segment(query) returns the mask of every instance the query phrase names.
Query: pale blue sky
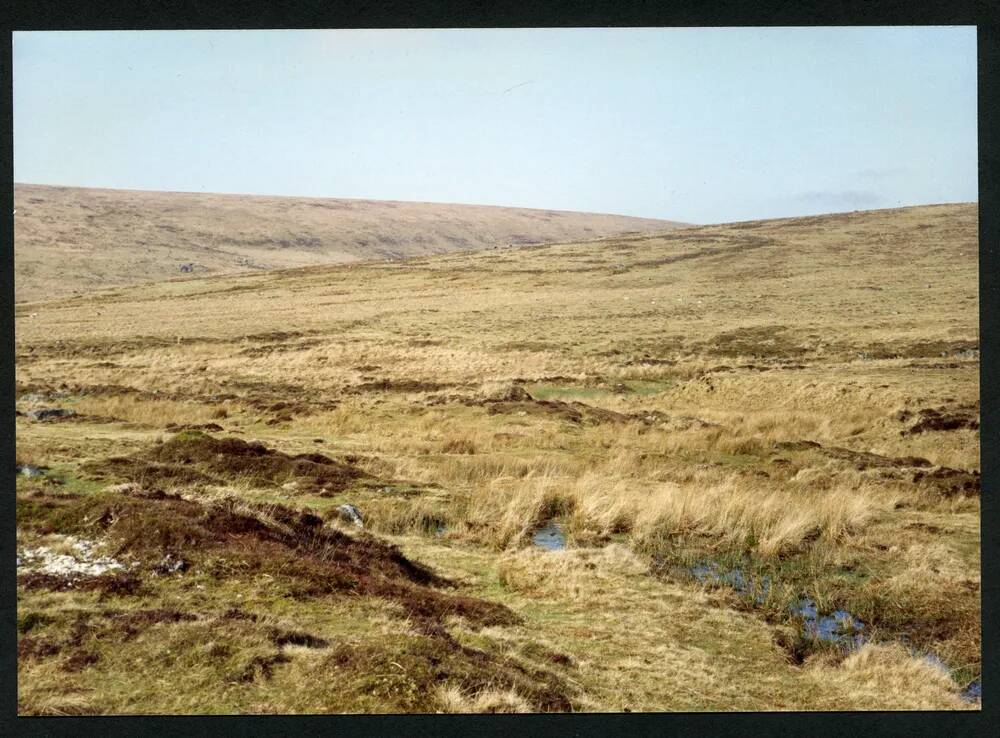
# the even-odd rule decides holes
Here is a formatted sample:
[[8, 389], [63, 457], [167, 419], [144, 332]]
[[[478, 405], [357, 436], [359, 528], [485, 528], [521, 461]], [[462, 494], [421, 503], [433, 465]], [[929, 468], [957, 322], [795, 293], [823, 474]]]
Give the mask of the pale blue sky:
[[100, 187], [457, 202], [617, 213], [704, 223], [917, 204], [977, 200], [976, 36], [974, 27], [866, 28], [110, 32], [18, 32], [14, 34], [14, 181]]

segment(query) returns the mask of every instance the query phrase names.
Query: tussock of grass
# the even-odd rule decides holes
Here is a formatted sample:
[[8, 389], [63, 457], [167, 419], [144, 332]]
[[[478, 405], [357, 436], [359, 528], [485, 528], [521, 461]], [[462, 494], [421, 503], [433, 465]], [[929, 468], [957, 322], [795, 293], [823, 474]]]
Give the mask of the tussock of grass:
[[531, 712], [531, 705], [522, 696], [511, 690], [502, 691], [494, 689], [486, 690], [473, 694], [466, 694], [458, 686], [438, 686], [435, 695], [440, 705], [441, 712], [463, 714], [488, 713], [526, 713]]
[[[832, 681], [847, 690], [850, 701], [861, 709], [878, 704], [885, 705], [888, 709], [905, 710], [947, 709], [957, 710], [970, 708], [958, 696], [956, 683], [941, 669], [921, 659], [913, 657], [900, 645], [881, 646], [869, 644], [847, 657], [839, 667], [815, 672], [814, 677]], [[950, 696], [943, 703], [942, 694]]]
[[498, 561], [497, 570], [500, 583], [516, 591], [543, 596], [563, 595], [575, 598], [613, 591], [622, 578], [642, 576], [648, 572], [648, 565], [637, 557], [631, 550], [620, 544], [611, 544], [600, 549], [580, 549], [549, 552], [536, 549], [524, 549], [514, 552], [506, 552]]
[[531, 531], [553, 517], [569, 517], [571, 530], [600, 537], [627, 532], [638, 549], [655, 553], [686, 537], [711, 538], [719, 548], [747, 547], [750, 551], [766, 556], [782, 555], [819, 536], [833, 541], [862, 529], [868, 520], [893, 508], [895, 497], [883, 495], [876, 487], [826, 489], [820, 494], [807, 490], [774, 488], [766, 485], [749, 485], [743, 480], [730, 480], [709, 486], [620, 480], [609, 484], [606, 476], [591, 472], [575, 479], [549, 474], [528, 475], [513, 482], [500, 477], [487, 487], [474, 491], [467, 516], [468, 524], [499, 549], [522, 542]]

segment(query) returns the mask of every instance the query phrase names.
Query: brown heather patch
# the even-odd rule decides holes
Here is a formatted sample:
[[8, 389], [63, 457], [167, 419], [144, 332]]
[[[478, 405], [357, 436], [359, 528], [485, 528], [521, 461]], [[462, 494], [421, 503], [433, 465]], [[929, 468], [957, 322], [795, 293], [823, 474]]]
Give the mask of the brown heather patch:
[[102, 613], [110, 618], [115, 628], [121, 631], [123, 639], [128, 640], [152, 625], [163, 623], [171, 624], [181, 622], [197, 620], [197, 616], [192, 613], [178, 610], [174, 608], [155, 608], [121, 612], [117, 611]]
[[295, 481], [297, 491], [330, 494], [342, 491], [353, 482], [366, 476], [360, 469], [317, 453], [291, 455], [237, 438], [215, 438], [199, 431], [183, 431], [167, 441], [132, 457], [119, 457], [83, 464], [82, 470], [100, 478], [112, 478], [144, 484], [164, 485], [220, 484], [239, 480], [252, 485], [276, 486]]
[[58, 653], [61, 648], [60, 644], [50, 639], [26, 636], [18, 640], [18, 660], [21, 661], [29, 659], [43, 659]]
[[[164, 494], [143, 496], [108, 494], [65, 503], [55, 525], [41, 514], [57, 532], [77, 532], [86, 528], [90, 534], [103, 533], [117, 556], [127, 553], [152, 566], [167, 553], [191, 559], [194, 567], [205, 565], [218, 579], [265, 573], [284, 583], [292, 597], [309, 598], [338, 593], [377, 597], [399, 602], [408, 614], [431, 631], [453, 614], [477, 626], [516, 624], [520, 619], [503, 605], [438, 591], [435, 587], [453, 587], [449, 581], [403, 556], [399, 549], [364, 533], [354, 538], [334, 529], [324, 527], [316, 516], [277, 505], [252, 505], [231, 497], [204, 503]], [[112, 594], [131, 594], [140, 583], [134, 576], [104, 576], [69, 581], [52, 575], [32, 574], [19, 577], [19, 585], [30, 588], [97, 589]]]
[[58, 575], [40, 572], [32, 572], [17, 575], [17, 586], [26, 590], [43, 589], [59, 592], [74, 590], [79, 591], [91, 591], [98, 592], [102, 596], [121, 596], [134, 595], [138, 593], [142, 585], [140, 578], [131, 574], [104, 574], [93, 576], [72, 576]]
[[430, 691], [442, 684], [459, 684], [462, 690], [475, 693], [495, 689], [512, 690], [524, 698], [536, 712], [569, 711], [572, 707], [568, 685], [552, 672], [526, 667], [512, 660], [494, 656], [459, 644], [452, 639], [423, 636], [404, 636], [391, 645], [362, 648], [345, 645], [334, 648], [323, 664], [334, 669], [342, 677], [345, 690], [366, 712], [435, 712], [437, 706], [427, 701]]

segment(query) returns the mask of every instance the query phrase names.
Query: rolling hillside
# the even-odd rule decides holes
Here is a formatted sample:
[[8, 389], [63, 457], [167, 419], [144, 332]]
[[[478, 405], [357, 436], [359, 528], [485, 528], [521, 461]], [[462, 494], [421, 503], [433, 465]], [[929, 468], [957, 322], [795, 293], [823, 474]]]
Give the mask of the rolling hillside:
[[15, 184], [15, 301], [41, 300], [102, 288], [182, 277], [382, 259], [392, 259], [507, 246], [582, 239], [629, 232], [662, 231], [684, 225], [676, 222], [603, 214], [452, 204], [91, 189]]
[[982, 670], [977, 208], [958, 204], [738, 223], [515, 249], [170, 281], [16, 306], [18, 626], [18, 703], [21, 714], [812, 710], [975, 709]]

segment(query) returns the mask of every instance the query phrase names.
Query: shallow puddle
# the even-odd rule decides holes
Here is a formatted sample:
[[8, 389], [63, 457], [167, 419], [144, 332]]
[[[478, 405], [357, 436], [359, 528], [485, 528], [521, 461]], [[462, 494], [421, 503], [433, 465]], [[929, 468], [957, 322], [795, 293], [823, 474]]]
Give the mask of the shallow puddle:
[[[861, 620], [844, 610], [836, 610], [827, 615], [820, 614], [813, 599], [803, 598], [790, 608], [791, 615], [801, 619], [806, 633], [824, 642], [844, 644], [849, 647], [859, 647], [865, 640], [863, 633], [865, 625]], [[756, 580], [748, 579], [741, 570], [737, 568], [726, 570], [720, 567], [714, 562], [708, 561], [694, 565], [688, 571], [702, 584], [726, 585], [745, 595], [752, 595], [755, 603], [762, 604], [769, 590], [771, 581], [766, 576]]]
[[689, 571], [701, 584], [719, 584], [728, 586], [743, 594], [749, 594], [753, 591], [753, 599], [757, 604], [761, 604], [769, 589], [770, 581], [768, 577], [763, 577], [755, 582], [748, 581], [741, 570], [736, 568], [726, 571], [713, 562], [702, 562], [691, 567]]
[[961, 698], [969, 702], [977, 702], [981, 701], [981, 680], [977, 680], [973, 682], [961, 692]]
[[[965, 687], [960, 693], [961, 699], [968, 702], [977, 702], [981, 701], [981, 680], [977, 679]], [[923, 654], [919, 654], [911, 649], [911, 651], [915, 656], [919, 656], [926, 662], [936, 667], [946, 674], [950, 674], [950, 671], [945, 663], [939, 657], [932, 653]]]
[[550, 522], [535, 532], [532, 537], [532, 542], [536, 545], [549, 550], [561, 550], [565, 548], [566, 542], [565, 536], [561, 526], [556, 523]]
[[827, 615], [820, 615], [817, 610], [815, 602], [810, 599], [803, 599], [791, 608], [792, 613], [802, 618], [805, 632], [822, 641], [841, 644], [856, 648], [861, 646], [865, 640], [864, 632], [865, 624], [859, 619], [847, 611], [838, 609]]

